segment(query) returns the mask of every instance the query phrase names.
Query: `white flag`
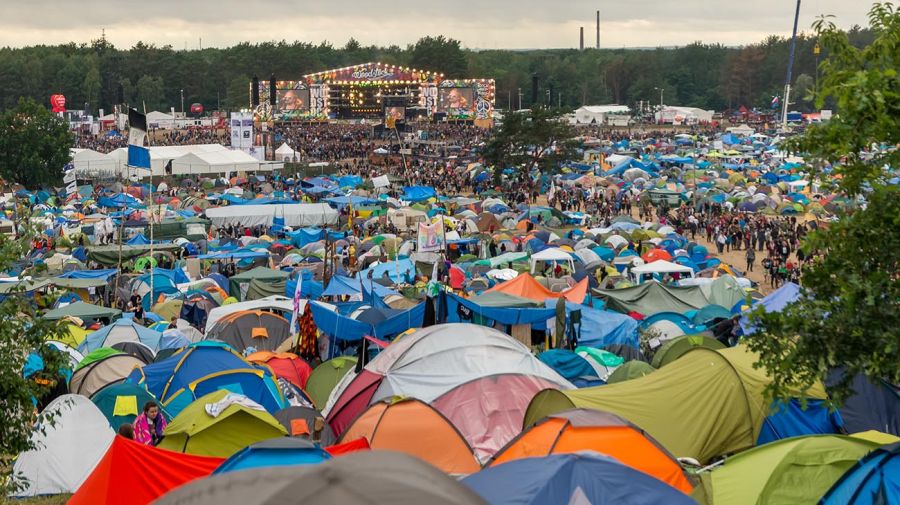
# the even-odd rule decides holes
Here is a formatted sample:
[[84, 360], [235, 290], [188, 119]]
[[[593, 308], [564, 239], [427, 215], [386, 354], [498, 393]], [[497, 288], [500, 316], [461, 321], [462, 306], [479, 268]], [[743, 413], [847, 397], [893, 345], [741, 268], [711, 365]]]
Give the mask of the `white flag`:
[[297, 283], [293, 297], [293, 308], [291, 322], [290, 326], [291, 332], [295, 333], [299, 332], [298, 324], [299, 320], [300, 304], [302, 285], [302, 271], [298, 273]]

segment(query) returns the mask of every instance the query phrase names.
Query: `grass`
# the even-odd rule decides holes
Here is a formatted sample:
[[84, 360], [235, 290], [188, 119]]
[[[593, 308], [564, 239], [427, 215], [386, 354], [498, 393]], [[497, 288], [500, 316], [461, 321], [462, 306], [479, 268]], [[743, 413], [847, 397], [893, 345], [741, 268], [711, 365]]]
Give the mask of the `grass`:
[[71, 495], [67, 494], [61, 494], [59, 495], [45, 496], [33, 498], [21, 499], [7, 499], [0, 497], [0, 503], [14, 505], [65, 505]]

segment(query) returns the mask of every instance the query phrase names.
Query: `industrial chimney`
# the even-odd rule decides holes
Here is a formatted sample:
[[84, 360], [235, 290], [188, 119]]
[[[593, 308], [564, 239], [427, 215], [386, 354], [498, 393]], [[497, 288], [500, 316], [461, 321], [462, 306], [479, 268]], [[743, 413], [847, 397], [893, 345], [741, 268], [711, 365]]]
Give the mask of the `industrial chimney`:
[[584, 26], [580, 27], [580, 44], [579, 48], [582, 52], [584, 49]]
[[600, 49], [600, 12], [598, 9], [596, 12], [596, 49]]

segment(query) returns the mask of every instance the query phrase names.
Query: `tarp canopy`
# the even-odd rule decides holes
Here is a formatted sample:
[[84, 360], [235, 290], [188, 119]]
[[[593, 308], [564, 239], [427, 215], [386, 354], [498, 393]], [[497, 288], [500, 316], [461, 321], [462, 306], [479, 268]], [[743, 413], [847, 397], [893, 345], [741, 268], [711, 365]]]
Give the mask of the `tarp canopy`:
[[273, 282], [286, 280], [289, 274], [283, 271], [271, 269], [266, 267], [260, 266], [248, 271], [232, 276], [229, 280], [229, 295], [241, 300], [241, 285], [245, 284], [249, 284], [252, 280], [256, 280], [264, 282]]
[[527, 273], [519, 274], [516, 278], [497, 285], [487, 290], [489, 292], [501, 292], [542, 302], [549, 298], [555, 299], [565, 297], [567, 301], [579, 304], [583, 302], [588, 288], [589, 280], [585, 278], [567, 290], [559, 292], [552, 292]]
[[665, 311], [681, 313], [702, 308], [710, 303], [700, 288], [696, 286], [684, 287], [665, 285], [655, 281], [651, 281], [639, 285], [618, 289], [594, 289], [593, 292], [604, 301], [609, 309], [623, 313], [636, 312], [646, 315], [650, 315]]
[[284, 219], [283, 225], [293, 227], [321, 227], [338, 224], [339, 212], [325, 203], [299, 203], [297, 204], [250, 205], [233, 205], [222, 207], [210, 208], [205, 211], [206, 215], [215, 226], [220, 227], [230, 224], [248, 227], [261, 225], [266, 226], [271, 226], [277, 218]]
[[68, 317], [76, 317], [83, 320], [91, 320], [103, 318], [108, 318], [112, 319], [121, 315], [121, 310], [99, 306], [80, 301], [49, 311], [43, 315], [44, 318], [50, 320], [56, 320]]

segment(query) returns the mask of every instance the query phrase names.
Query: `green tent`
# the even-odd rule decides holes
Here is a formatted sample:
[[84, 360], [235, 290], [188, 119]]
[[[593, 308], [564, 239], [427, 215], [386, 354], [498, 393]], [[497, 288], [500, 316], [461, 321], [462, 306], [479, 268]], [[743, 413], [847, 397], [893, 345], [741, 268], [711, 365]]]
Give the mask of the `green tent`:
[[44, 314], [44, 318], [50, 320], [58, 320], [69, 316], [76, 317], [83, 320], [91, 320], [103, 318], [109, 318], [110, 322], [121, 315], [121, 310], [99, 306], [80, 301], [78, 301], [68, 305], [51, 310]]
[[317, 408], [321, 409], [325, 406], [330, 395], [333, 389], [350, 370], [356, 366], [357, 358], [353, 356], [339, 356], [321, 363], [312, 371], [307, 381], [306, 387], [306, 391], [315, 404]]
[[167, 426], [159, 448], [196, 455], [227, 458], [236, 452], [252, 444], [264, 440], [284, 436], [288, 433], [275, 418], [265, 411], [251, 408], [235, 403], [228, 405], [215, 418], [206, 412], [207, 405], [219, 402], [231, 393], [226, 390], [218, 390], [197, 399], [184, 408]]
[[634, 286], [618, 289], [593, 289], [594, 293], [605, 302], [608, 309], [623, 313], [636, 312], [647, 315], [665, 311], [682, 313], [704, 307], [710, 303], [699, 286], [678, 287], [666, 285], [653, 281]]
[[114, 355], [124, 354], [124, 353], [116, 349], [109, 347], [100, 347], [89, 353], [78, 363], [74, 371], [76, 371], [95, 362], [100, 361]]
[[[119, 382], [105, 386], [91, 396], [91, 400], [99, 409], [109, 421], [112, 428], [116, 431], [123, 424], [132, 424], [147, 402], [156, 400], [145, 388], [129, 383]], [[163, 412], [167, 419], [170, 417]]]
[[234, 276], [229, 279], [229, 295], [243, 301], [245, 298], [241, 296], [242, 284], [248, 284], [254, 280], [265, 282], [272, 282], [286, 280], [289, 275], [287, 272], [282, 271], [260, 266]]
[[760, 446], [727, 459], [725, 464], [707, 473], [700, 473], [702, 485], [696, 488], [693, 495], [701, 503], [712, 505], [795, 504], [816, 503], [840, 477], [862, 457], [879, 446], [877, 443], [850, 436], [832, 435], [812, 435], [784, 439]]
[[651, 363], [654, 368], [659, 368], [673, 362], [694, 348], [698, 347], [702, 347], [713, 350], [724, 349], [726, 346], [716, 339], [711, 337], [700, 334], [694, 334], [692, 335], [683, 335], [667, 341], [656, 351]]
[[181, 248], [181, 246], [174, 244], [143, 244], [141, 245], [121, 245], [91, 246], [87, 248], [87, 255], [88, 259], [106, 266], [115, 266], [119, 263], [120, 251], [122, 262], [127, 261], [148, 254], [152, 248], [154, 252], [163, 251], [167, 251], [172, 252]]
[[507, 252], [491, 258], [474, 261], [476, 266], [489, 266], [492, 268], [497, 268], [508, 263], [518, 262], [527, 260], [530, 255], [526, 252]]
[[612, 384], [626, 381], [642, 377], [655, 371], [655, 368], [646, 362], [638, 360], [633, 360], [625, 363], [618, 367], [611, 373], [607, 379], [607, 384]]
[[[544, 390], [533, 398], [526, 412], [524, 426], [528, 426], [548, 415], [572, 408], [590, 408], [611, 412], [627, 419], [648, 432], [676, 457], [691, 457], [705, 463], [714, 457], [754, 447], [771, 403], [763, 393], [770, 381], [764, 370], [753, 368], [758, 357], [742, 346], [715, 351], [700, 347], [691, 350], [678, 360], [644, 377], [604, 386], [565, 391]], [[824, 387], [818, 384], [807, 392], [809, 398], [826, 399]]]
[[469, 301], [483, 307], [521, 308], [544, 308], [545, 304], [531, 299], [496, 291], [488, 291], [469, 298]]
[[284, 296], [286, 292], [286, 279], [274, 281], [268, 280], [252, 279], [249, 284], [246, 292], [245, 301], [257, 300], [271, 296]]

